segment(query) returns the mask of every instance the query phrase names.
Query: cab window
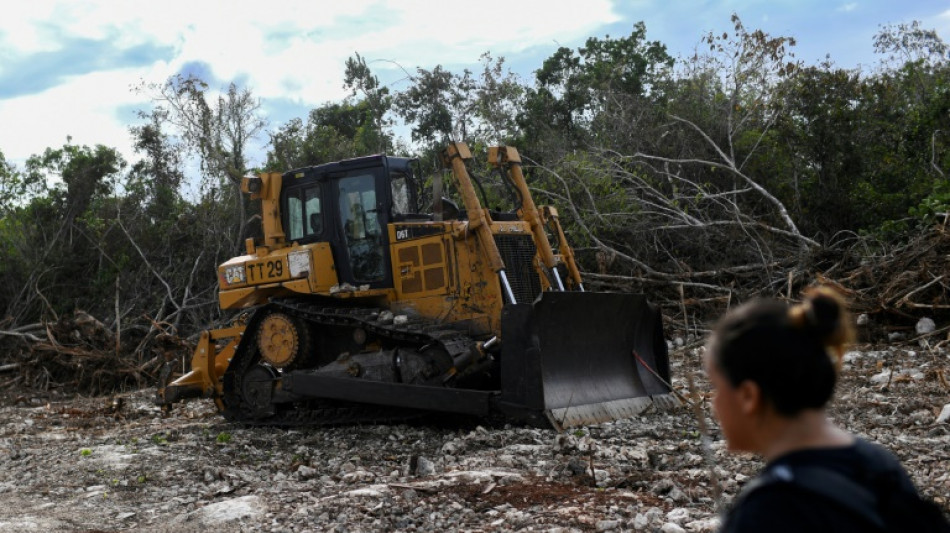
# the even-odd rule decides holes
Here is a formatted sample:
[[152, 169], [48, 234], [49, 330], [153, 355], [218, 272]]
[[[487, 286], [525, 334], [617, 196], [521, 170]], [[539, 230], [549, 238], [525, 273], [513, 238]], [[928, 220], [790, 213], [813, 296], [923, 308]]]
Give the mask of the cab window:
[[288, 240], [295, 241], [315, 237], [322, 234], [324, 225], [321, 207], [320, 188], [318, 183], [308, 187], [302, 187], [287, 194], [287, 228]]
[[408, 179], [406, 175], [393, 172], [391, 176], [392, 202], [392, 212], [394, 215], [407, 214], [412, 212]]
[[381, 281], [385, 276], [382, 238], [377, 211], [375, 185], [375, 178], [371, 173], [343, 178], [339, 182], [339, 212], [347, 249], [354, 277], [361, 282]]

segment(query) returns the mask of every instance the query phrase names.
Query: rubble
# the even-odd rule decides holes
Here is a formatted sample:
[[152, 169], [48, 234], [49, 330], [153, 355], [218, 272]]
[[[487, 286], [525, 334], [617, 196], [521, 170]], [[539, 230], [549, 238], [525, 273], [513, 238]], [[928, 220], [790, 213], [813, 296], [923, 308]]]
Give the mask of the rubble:
[[[762, 467], [757, 457], [727, 454], [718, 427], [709, 420], [713, 466], [706, 461], [697, 421], [686, 407], [668, 413], [651, 410], [634, 419], [560, 432], [462, 419], [449, 423], [442, 419], [407, 424], [289, 429], [238, 426], [225, 423], [209, 401], [194, 401], [164, 417], [151, 403], [151, 390], [123, 393], [117, 408], [110, 398], [68, 395], [58, 391], [0, 391], [0, 495], [0, 532], [118, 530], [153, 531], [204, 531], [222, 528], [276, 532], [409, 530], [418, 531], [660, 531], [711, 532], [718, 528], [720, 511]], [[950, 359], [943, 349], [915, 353], [893, 346], [850, 351], [832, 415], [842, 426], [892, 449], [907, 467], [918, 487], [946, 510], [950, 510], [950, 425], [937, 421], [950, 391], [938, 377], [950, 367]], [[686, 377], [692, 373], [699, 391], [709, 390], [699, 370], [699, 349], [682, 349], [672, 353], [674, 387], [686, 394]], [[722, 503], [718, 507], [712, 479], [721, 479]], [[894, 376], [886, 382], [873, 380], [887, 368]]]

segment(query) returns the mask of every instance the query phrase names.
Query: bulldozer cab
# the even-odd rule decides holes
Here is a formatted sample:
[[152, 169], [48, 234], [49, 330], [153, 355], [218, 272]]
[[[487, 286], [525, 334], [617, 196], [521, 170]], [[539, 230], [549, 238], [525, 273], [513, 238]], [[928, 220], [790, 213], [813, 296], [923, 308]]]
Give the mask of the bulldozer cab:
[[390, 264], [387, 224], [395, 218], [399, 218], [415, 210], [417, 201], [412, 181], [411, 160], [377, 155], [288, 172], [283, 175], [281, 206], [282, 224], [286, 229], [288, 241], [303, 244], [314, 242], [330, 242], [340, 283], [373, 288], [388, 288], [393, 286], [392, 271]]

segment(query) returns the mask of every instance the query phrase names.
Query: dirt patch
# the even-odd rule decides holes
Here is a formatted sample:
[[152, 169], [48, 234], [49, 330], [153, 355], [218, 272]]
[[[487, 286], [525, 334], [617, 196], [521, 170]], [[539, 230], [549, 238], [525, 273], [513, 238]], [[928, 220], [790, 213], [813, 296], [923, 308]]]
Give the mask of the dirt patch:
[[490, 484], [461, 484], [446, 489], [447, 495], [454, 495], [478, 512], [506, 505], [521, 510], [547, 506], [562, 507], [566, 506], [591, 507], [608, 507], [612, 505], [627, 505], [634, 501], [642, 503], [650, 503], [661, 508], [668, 507], [665, 501], [650, 493], [644, 492], [638, 493], [613, 487], [600, 488], [590, 476], [581, 476], [575, 480], [557, 481], [536, 476], [531, 476], [522, 482], [506, 485]]

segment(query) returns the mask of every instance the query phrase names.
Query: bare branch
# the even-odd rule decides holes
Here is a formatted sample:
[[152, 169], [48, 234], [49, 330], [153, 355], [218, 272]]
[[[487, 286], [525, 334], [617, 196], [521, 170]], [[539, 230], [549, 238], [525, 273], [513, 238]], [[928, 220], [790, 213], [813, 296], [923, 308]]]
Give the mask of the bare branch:
[[119, 219], [116, 219], [117, 223], [146, 265], [158, 281], [165, 287], [169, 301], [178, 309], [181, 307], [175, 301], [172, 288], [159, 272], [155, 269], [147, 257], [129, 233], [128, 231]]

